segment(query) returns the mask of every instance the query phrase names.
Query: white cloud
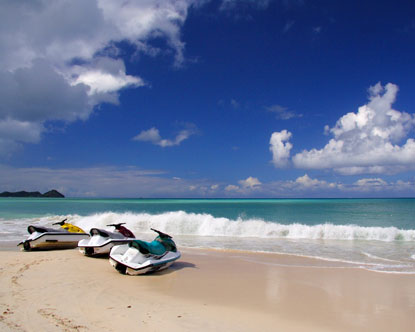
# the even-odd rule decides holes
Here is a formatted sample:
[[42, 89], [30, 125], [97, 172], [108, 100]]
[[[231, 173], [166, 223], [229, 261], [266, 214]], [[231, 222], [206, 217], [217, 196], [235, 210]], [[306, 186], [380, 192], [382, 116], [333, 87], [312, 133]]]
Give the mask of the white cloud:
[[95, 59], [92, 64], [80, 66], [73, 66], [71, 69], [71, 76], [76, 78], [70, 84], [74, 86], [81, 83], [87, 85], [89, 88], [88, 94], [91, 95], [101, 94], [117, 92], [123, 88], [131, 86], [136, 87], [145, 85], [144, 81], [140, 78], [125, 74], [125, 66], [122, 60], [118, 60], [100, 57]]
[[43, 129], [42, 125], [38, 123], [25, 121], [20, 121], [8, 118], [0, 122], [0, 139], [9, 139], [13, 141], [18, 141], [22, 142], [35, 143], [40, 140], [40, 134]]
[[29, 66], [35, 58], [46, 58], [55, 65], [61, 65], [75, 58], [92, 59], [96, 53], [119, 41], [126, 41], [141, 47], [145, 47], [149, 40], [155, 37], [164, 37], [176, 53], [176, 58], [182, 58], [183, 44], [180, 39], [180, 29], [186, 18], [189, 7], [200, 2], [196, 0], [173, 0], [155, 1], [151, 0], [125, 1], [97, 0], [93, 1], [75, 0], [40, 0], [36, 1], [7, 1], [2, 3], [0, 38], [0, 58], [2, 65], [9, 69], [15, 69], [24, 66]]
[[330, 183], [322, 180], [314, 179], [310, 178], [307, 174], [303, 175], [305, 176], [299, 177], [295, 180], [294, 185], [299, 187], [300, 188], [305, 188], [314, 190], [319, 189], [337, 189], [341, 188], [341, 185], [334, 183]]
[[86, 119], [91, 111], [88, 103], [87, 90], [87, 86], [80, 84], [72, 86], [48, 64], [42, 60], [38, 60], [33, 63], [31, 67], [17, 69], [13, 72], [5, 71], [0, 71], [0, 98], [2, 102], [0, 105], [0, 121], [5, 118], [10, 118], [21, 121], [39, 122], [43, 122], [49, 119], [72, 121], [78, 118]]
[[[117, 49], [117, 42], [127, 42], [139, 52], [155, 55], [165, 50], [174, 53], [174, 64], [180, 66], [184, 60], [184, 44], [180, 38], [180, 30], [186, 18], [189, 7], [203, 3], [203, 0], [167, 0], [155, 1], [151, 0], [127, 1], [92, 0], [36, 0], [32, 1], [3, 1], [0, 5], [0, 98], [2, 102], [0, 109], [0, 122], [11, 121], [29, 122], [39, 130], [30, 142], [37, 142], [43, 131], [45, 122], [57, 120], [68, 122], [88, 118], [96, 105], [103, 102], [118, 103], [118, 94], [121, 89], [128, 87], [137, 87], [145, 85], [142, 78], [127, 74], [126, 69]], [[2, 140], [16, 146], [25, 139], [15, 139], [18, 133], [9, 131], [10, 135], [3, 134]], [[156, 38], [166, 41], [166, 46], [152, 46], [152, 41]]]
[[235, 185], [228, 185], [225, 187], [225, 191], [231, 192], [232, 191], [239, 191], [240, 189], [240, 187]]
[[270, 142], [270, 150], [273, 156], [273, 162], [275, 166], [280, 168], [288, 166], [289, 162], [290, 152], [292, 145], [289, 141], [292, 135], [291, 133], [286, 130], [279, 132], [274, 132], [271, 137]]
[[[407, 113], [395, 110], [391, 107], [396, 98], [398, 87], [390, 83], [384, 87], [379, 83], [369, 89], [369, 100], [368, 104], [361, 106], [356, 113], [351, 112], [341, 117], [333, 128], [325, 127], [325, 132], [335, 136], [321, 149], [305, 150], [293, 156], [292, 161], [295, 167], [306, 169], [333, 169], [337, 172], [346, 175], [368, 173], [366, 174], [395, 173], [415, 169], [415, 140], [407, 137], [415, 124], [415, 116]], [[291, 135], [286, 130], [279, 133], [274, 133], [271, 139], [271, 150], [273, 154], [273, 160], [276, 167], [281, 167], [287, 165], [291, 146], [288, 142], [284, 145], [284, 141], [288, 141]]]
[[41, 123], [34, 122], [22, 121], [7, 118], [0, 121], [0, 155], [6, 156], [8, 157], [14, 152], [21, 147], [21, 143], [36, 143], [40, 141], [41, 133], [44, 129]]
[[252, 189], [261, 185], [261, 183], [257, 178], [249, 176], [251, 177], [246, 178], [248, 179], [238, 181], [241, 187], [245, 188]]
[[[62, 76], [57, 73], [44, 61], [38, 60], [33, 63], [31, 67], [18, 69], [13, 72], [5, 71], [0, 71], [0, 125], [0, 139], [8, 145], [8, 154], [21, 143], [38, 143], [45, 129], [44, 124], [46, 120], [57, 120], [71, 122], [80, 119], [86, 119], [92, 111], [87, 94], [87, 86], [82, 84], [71, 86]], [[0, 154], [4, 155], [5, 150], [0, 148]]]
[[188, 125], [189, 128], [181, 130], [174, 139], [164, 139], [160, 136], [158, 128], [153, 127], [147, 130], [143, 131], [134, 137], [133, 136], [133, 140], [139, 141], [150, 142], [155, 145], [163, 147], [168, 147], [180, 145], [180, 143], [187, 139], [192, 135], [196, 133], [196, 127], [193, 125]]
[[370, 189], [377, 187], [375, 188], [380, 188], [385, 186], [386, 184], [387, 186], [387, 182], [380, 178], [363, 178], [365, 179], [360, 179], [357, 181], [356, 181], [355, 185], [359, 187], [372, 188]]
[[398, 194], [403, 192], [410, 193], [415, 193], [415, 181], [406, 181], [398, 180], [394, 182], [388, 182], [381, 178], [363, 178], [358, 180], [353, 184], [345, 188], [345, 191], [351, 192], [372, 193], [387, 193], [387, 195], [391, 195]]
[[249, 177], [243, 180], [239, 180], [238, 182], [239, 186], [230, 184], [225, 187], [225, 193], [236, 193], [240, 195], [246, 196], [252, 194], [253, 192], [260, 191], [262, 183], [255, 177], [249, 176]]

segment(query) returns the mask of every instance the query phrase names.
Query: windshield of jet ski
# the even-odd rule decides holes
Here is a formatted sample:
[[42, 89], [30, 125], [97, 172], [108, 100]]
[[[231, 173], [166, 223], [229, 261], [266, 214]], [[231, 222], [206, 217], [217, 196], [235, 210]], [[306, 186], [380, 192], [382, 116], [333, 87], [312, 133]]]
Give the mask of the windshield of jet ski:
[[125, 224], [126, 223], [120, 223], [116, 224], [110, 224], [106, 226], [111, 226], [115, 227], [118, 232], [124, 236], [128, 238], [135, 238], [135, 236], [130, 230], [123, 226], [121, 226]]
[[164, 238], [164, 239], [158, 236], [155, 240], [161, 242], [163, 244], [167, 251], [177, 252], [177, 248], [174, 241], [170, 238]]
[[159, 236], [153, 241], [157, 241], [163, 244], [167, 251], [177, 252], [177, 248], [174, 241], [172, 240], [172, 236], [152, 228], [150, 229], [152, 230], [159, 234]]
[[101, 229], [95, 228], [91, 228], [90, 233], [91, 236], [97, 235], [99, 236], [106, 237], [110, 237], [109, 233], [106, 231]]
[[27, 227], [29, 228], [27, 229], [30, 234], [37, 232], [38, 233], [56, 232], [67, 232], [67, 231], [63, 229], [59, 229], [49, 228], [41, 226], [35, 226], [31, 225]]
[[51, 225], [60, 225], [62, 229], [64, 229], [72, 233], [85, 233], [82, 229], [72, 224], [68, 223], [66, 223], [67, 218], [65, 218], [65, 219], [59, 222], [54, 223]]
[[173, 237], [167, 234], [157, 230], [153, 228], [150, 229], [152, 230], [157, 233], [158, 233], [161, 238], [167, 238], [171, 239]]

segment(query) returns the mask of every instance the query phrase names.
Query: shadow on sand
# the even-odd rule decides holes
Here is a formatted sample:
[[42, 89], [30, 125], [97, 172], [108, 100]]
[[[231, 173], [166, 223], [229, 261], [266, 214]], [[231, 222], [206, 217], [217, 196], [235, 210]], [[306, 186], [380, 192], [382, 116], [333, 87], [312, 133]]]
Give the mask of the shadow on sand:
[[173, 265], [168, 268], [164, 270], [154, 272], [149, 274], [150, 276], [150, 274], [154, 276], [160, 276], [176, 272], [176, 271], [188, 268], [196, 268], [198, 267], [194, 264], [189, 262], [178, 261], [180, 262], [175, 262]]

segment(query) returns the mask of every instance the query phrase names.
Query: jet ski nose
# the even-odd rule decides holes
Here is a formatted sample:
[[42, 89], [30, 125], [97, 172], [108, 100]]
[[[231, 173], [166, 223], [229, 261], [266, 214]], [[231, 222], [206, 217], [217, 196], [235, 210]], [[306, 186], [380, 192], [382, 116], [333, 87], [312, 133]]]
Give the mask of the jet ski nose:
[[85, 254], [88, 255], [93, 255], [94, 253], [94, 248], [88, 247], [86, 247], [85, 250]]
[[122, 274], [126, 274], [126, 270], [127, 268], [126, 266], [119, 263], [117, 263], [115, 267], [115, 269], [121, 273]]

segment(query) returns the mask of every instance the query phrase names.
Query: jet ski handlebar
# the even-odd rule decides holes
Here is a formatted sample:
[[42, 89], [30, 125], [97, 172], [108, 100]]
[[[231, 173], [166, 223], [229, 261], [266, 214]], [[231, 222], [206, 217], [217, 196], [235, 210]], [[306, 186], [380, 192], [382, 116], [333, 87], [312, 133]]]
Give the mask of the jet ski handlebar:
[[117, 229], [121, 226], [127, 223], [119, 223], [117, 224], [109, 224], [105, 226], [112, 226], [116, 228]]
[[161, 238], [167, 238], [171, 239], [173, 237], [169, 235], [155, 229], [151, 228], [151, 230], [152, 230], [157, 233], [158, 233]]
[[60, 226], [64, 225], [67, 220], [67, 218], [63, 219], [62, 221], [51, 224], [53, 225], [60, 225]]

